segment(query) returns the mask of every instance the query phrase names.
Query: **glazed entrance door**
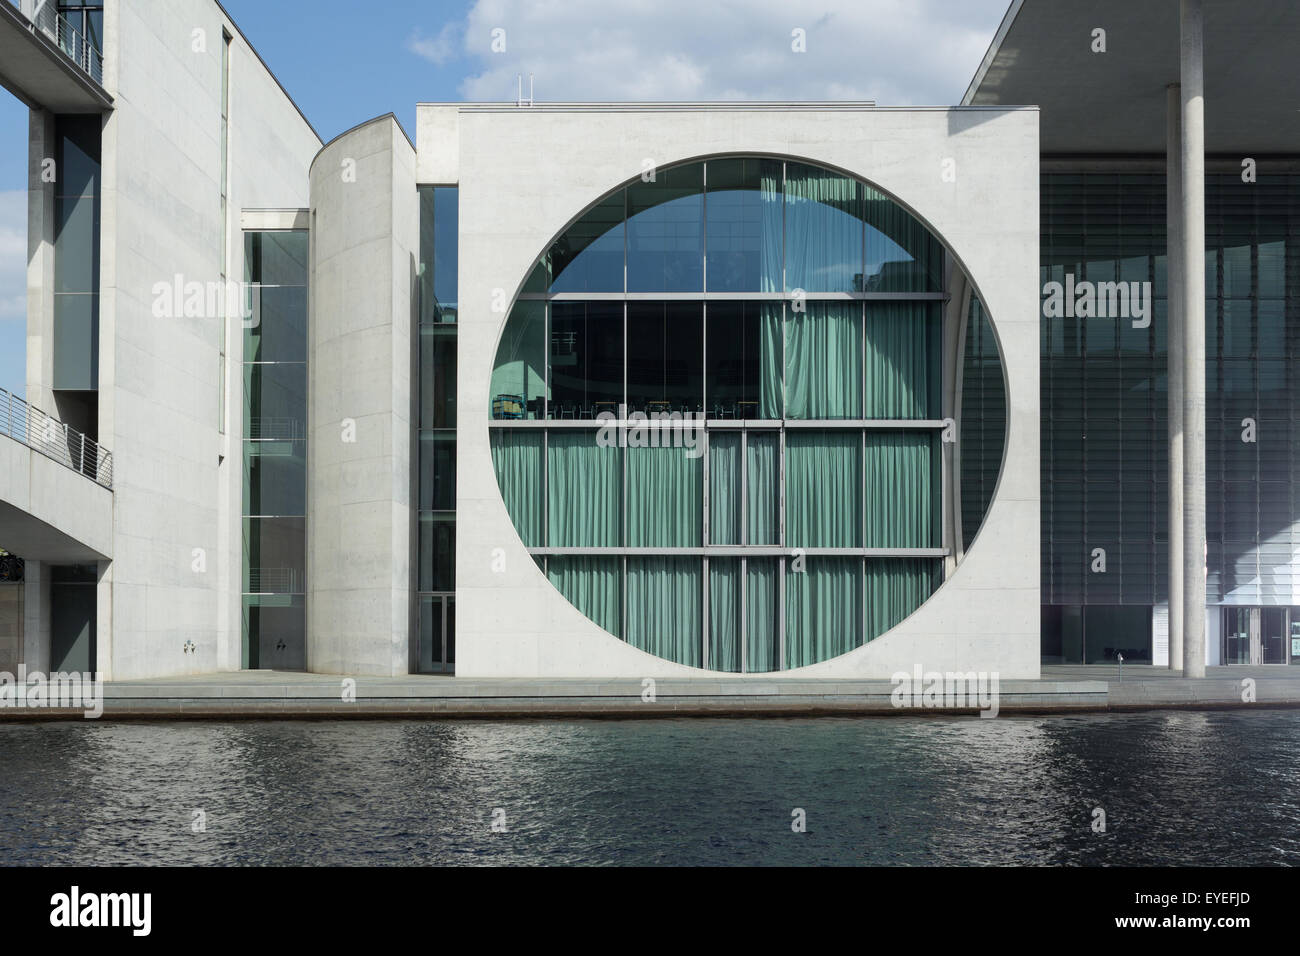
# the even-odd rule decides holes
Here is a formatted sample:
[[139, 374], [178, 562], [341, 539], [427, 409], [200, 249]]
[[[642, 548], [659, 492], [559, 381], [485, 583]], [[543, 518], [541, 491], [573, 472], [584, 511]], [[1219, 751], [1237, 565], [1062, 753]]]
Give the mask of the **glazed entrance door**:
[[1222, 634], [1221, 659], [1223, 664], [1241, 664], [1250, 663], [1250, 640], [1252, 612], [1257, 613], [1256, 609], [1241, 607], [1223, 607], [1222, 612]]
[[1261, 664], [1284, 664], [1288, 662], [1289, 640], [1289, 608], [1264, 608], [1261, 613], [1260, 642]]

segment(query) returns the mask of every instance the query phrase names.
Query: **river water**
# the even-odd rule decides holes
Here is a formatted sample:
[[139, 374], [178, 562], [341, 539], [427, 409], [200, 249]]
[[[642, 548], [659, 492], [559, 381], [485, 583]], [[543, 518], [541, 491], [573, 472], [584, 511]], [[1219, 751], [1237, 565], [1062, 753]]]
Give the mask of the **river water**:
[[0, 724], [0, 843], [18, 864], [1084, 864], [1300, 865], [1300, 711], [1263, 711], [1175, 712], [1037, 717], [602, 720], [580, 721], [384, 721]]

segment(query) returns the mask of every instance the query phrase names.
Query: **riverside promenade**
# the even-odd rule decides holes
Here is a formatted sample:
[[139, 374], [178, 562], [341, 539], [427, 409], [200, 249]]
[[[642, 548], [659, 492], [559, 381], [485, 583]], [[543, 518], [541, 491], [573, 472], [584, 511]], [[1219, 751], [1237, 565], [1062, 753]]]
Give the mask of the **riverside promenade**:
[[[893, 683], [883, 680], [817, 680], [786, 678], [658, 679], [651, 686], [639, 680], [576, 680], [480, 679], [420, 674], [394, 678], [252, 671], [104, 683], [102, 720], [257, 719], [596, 717], [657, 718], [680, 716], [949, 715], [995, 711], [997, 715], [1143, 710], [1300, 707], [1300, 667], [1276, 666], [1209, 667], [1205, 678], [1189, 680], [1163, 667], [1125, 664], [1122, 675], [1114, 665], [1048, 665], [1039, 680], [998, 680], [994, 700], [989, 699], [990, 686], [953, 695], [936, 707], [937, 696], [917, 692], [900, 702]], [[0, 707], [0, 720], [85, 719], [82, 707]]]

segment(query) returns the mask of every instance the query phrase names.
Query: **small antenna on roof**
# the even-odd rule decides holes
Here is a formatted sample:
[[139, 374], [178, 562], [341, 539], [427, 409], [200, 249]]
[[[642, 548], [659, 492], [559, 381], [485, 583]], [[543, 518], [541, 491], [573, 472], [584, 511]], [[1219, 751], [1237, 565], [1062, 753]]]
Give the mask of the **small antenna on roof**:
[[529, 73], [529, 94], [526, 102], [523, 96], [522, 83], [522, 74], [517, 74], [518, 91], [516, 103], [517, 107], [533, 107], [534, 81], [534, 74]]

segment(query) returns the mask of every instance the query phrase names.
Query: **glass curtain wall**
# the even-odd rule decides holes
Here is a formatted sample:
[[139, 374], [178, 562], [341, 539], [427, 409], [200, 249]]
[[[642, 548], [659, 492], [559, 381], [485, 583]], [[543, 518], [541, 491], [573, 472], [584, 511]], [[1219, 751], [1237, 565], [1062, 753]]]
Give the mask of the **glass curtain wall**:
[[801, 666], [847, 652], [886, 631], [916, 609], [941, 582], [943, 550], [940, 524], [943, 247], [906, 210], [862, 182], [813, 165], [745, 157], [713, 159], [655, 171], [598, 202], [545, 252], [513, 308], [501, 337], [490, 388], [492, 457], [503, 499], [516, 528], [557, 589], [608, 632], [669, 661], [733, 672], [766, 672]]
[[[1167, 293], [1164, 172], [1124, 167], [1078, 171], [1064, 161], [1042, 174], [1042, 281], [1150, 282], [1154, 301], [1150, 328], [1136, 328], [1129, 318], [1060, 316], [1042, 319], [1042, 574], [1045, 660], [1110, 660], [1120, 648], [1128, 661], [1150, 655], [1152, 606], [1167, 602]], [[1244, 183], [1238, 166], [1209, 171], [1206, 177], [1206, 330], [1207, 598], [1210, 603], [1282, 607], [1300, 604], [1300, 477], [1296, 466], [1300, 441], [1300, 386], [1294, 373], [1300, 354], [1300, 173], [1293, 162], [1261, 165], [1256, 182]], [[1106, 572], [1091, 569], [1094, 548], [1106, 549]], [[1104, 645], [1079, 635], [1104, 635]], [[1123, 632], [1106, 631], [1118, 620]]]
[[303, 670], [306, 666], [305, 615], [305, 549], [308, 278], [309, 239], [307, 231], [245, 232], [245, 271], [251, 315], [243, 323], [243, 668], [253, 669]]
[[[418, 274], [418, 328], [419, 370], [417, 518], [418, 671], [427, 673], [455, 671], [455, 604], [457, 324], [458, 188], [425, 186], [418, 189], [420, 212], [420, 246]], [[521, 441], [509, 443], [502, 451], [501, 464], [522, 484], [530, 481], [529, 466], [540, 467], [540, 458], [529, 458], [528, 436], [520, 436]], [[507, 410], [522, 415], [528, 384], [522, 383], [517, 399], [508, 403]], [[524, 498], [517, 518], [527, 529], [529, 516], [541, 513], [536, 504], [530, 512]], [[521, 365], [514, 370], [515, 377], [525, 378]], [[502, 380], [516, 381], [507, 372]]]

